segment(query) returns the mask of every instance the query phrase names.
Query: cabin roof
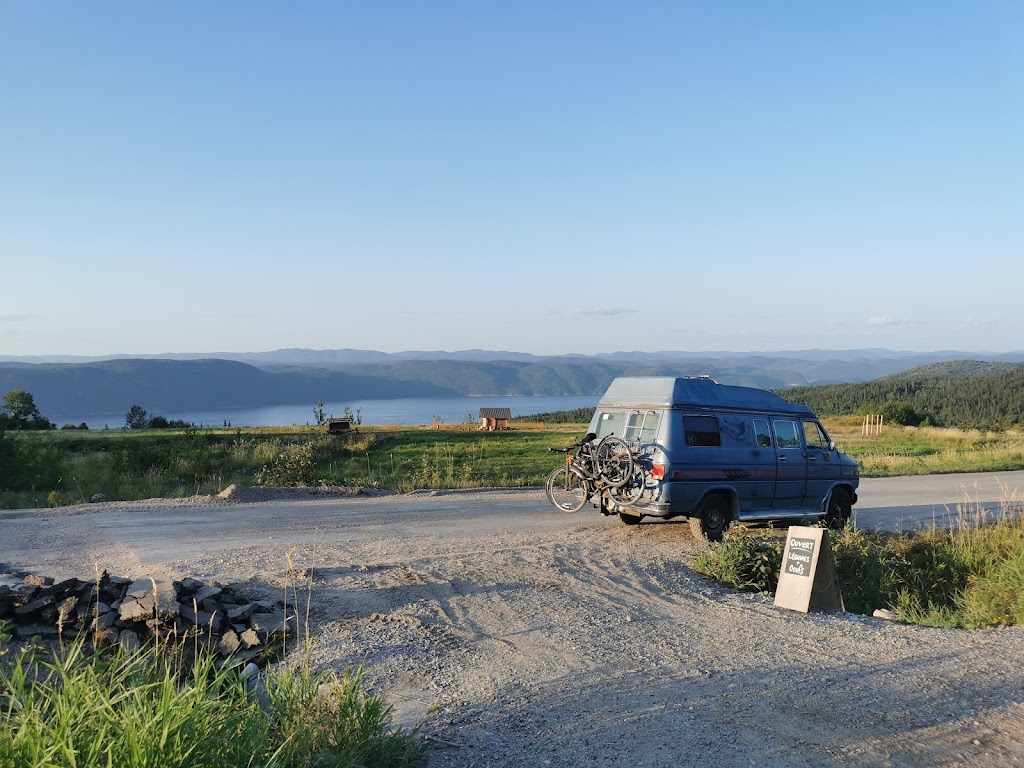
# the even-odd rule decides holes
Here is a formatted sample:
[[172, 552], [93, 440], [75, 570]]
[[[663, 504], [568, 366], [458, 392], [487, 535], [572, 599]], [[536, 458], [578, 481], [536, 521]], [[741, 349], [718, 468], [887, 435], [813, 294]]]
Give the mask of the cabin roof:
[[479, 418], [494, 419], [511, 419], [511, 413], [510, 408], [479, 408]]

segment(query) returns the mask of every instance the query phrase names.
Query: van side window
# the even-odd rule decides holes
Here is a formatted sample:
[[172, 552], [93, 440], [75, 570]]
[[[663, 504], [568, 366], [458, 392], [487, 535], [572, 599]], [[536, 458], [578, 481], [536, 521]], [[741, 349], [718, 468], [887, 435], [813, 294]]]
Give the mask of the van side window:
[[721, 437], [717, 418], [712, 416], [683, 415], [683, 422], [686, 444], [690, 446], [707, 447], [716, 447], [721, 445]]
[[755, 441], [758, 448], [772, 448], [772, 439], [768, 419], [760, 418], [754, 418], [753, 422], [755, 433]]
[[597, 421], [596, 433], [599, 440], [611, 434], [622, 436], [623, 419], [624, 415], [622, 412], [602, 412]]
[[809, 421], [804, 421], [803, 425], [806, 447], [812, 449], [830, 450], [829, 445], [829, 440], [821, 427], [817, 422]]
[[796, 421], [780, 420], [773, 421], [776, 437], [777, 447], [781, 449], [797, 449], [801, 448], [801, 442]]

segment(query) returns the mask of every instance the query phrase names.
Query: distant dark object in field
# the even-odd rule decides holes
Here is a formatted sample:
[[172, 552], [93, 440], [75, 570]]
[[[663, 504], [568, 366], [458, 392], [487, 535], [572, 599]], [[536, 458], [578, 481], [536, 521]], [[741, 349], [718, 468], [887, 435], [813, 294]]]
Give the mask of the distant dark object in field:
[[339, 419], [333, 418], [327, 420], [327, 429], [329, 434], [338, 434], [350, 431], [352, 427], [352, 423], [350, 419]]

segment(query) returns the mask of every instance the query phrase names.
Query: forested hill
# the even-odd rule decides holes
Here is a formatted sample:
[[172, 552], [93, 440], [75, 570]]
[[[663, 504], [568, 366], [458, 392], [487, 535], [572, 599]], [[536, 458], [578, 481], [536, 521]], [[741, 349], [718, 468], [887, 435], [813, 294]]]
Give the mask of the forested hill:
[[899, 378], [893, 377], [855, 384], [837, 384], [812, 387], [798, 387], [775, 391], [787, 400], [807, 404], [821, 417], [852, 414], [866, 407], [878, 413], [886, 403], [905, 403], [921, 416], [937, 426], [1009, 426], [1024, 423], [1024, 368], [1019, 367], [1008, 372], [985, 376], [937, 378], [933, 377]]
[[898, 379], [957, 378], [967, 378], [987, 376], [1003, 373], [1008, 373], [1024, 368], [1024, 364], [1019, 363], [976, 360], [956, 360], [931, 363], [892, 374], [885, 378]]
[[509, 361], [411, 360], [326, 367], [282, 366], [259, 368], [240, 362], [214, 359], [186, 360], [124, 359], [76, 364], [44, 364], [0, 363], [0, 394], [19, 388], [31, 392], [40, 411], [50, 418], [86, 414], [123, 414], [135, 403], [153, 413], [273, 405], [412, 397], [556, 395], [600, 395], [615, 377], [622, 375], [710, 375], [725, 383], [771, 388], [807, 381], [796, 372], [781, 370], [764, 372], [749, 364], [719, 370], [700, 362], [642, 366], [632, 363], [572, 358], [550, 358], [540, 362]]
[[643, 364], [635, 362], [566, 357], [540, 361], [404, 360], [323, 367], [283, 366], [260, 368], [242, 362], [213, 359], [186, 360], [126, 359], [78, 364], [0, 363], [0, 394], [19, 388], [30, 392], [43, 415], [52, 418], [88, 414], [123, 414], [135, 403], [154, 414], [241, 407], [412, 397], [559, 395], [601, 395], [616, 376], [668, 376], [709, 375], [719, 382], [776, 390], [787, 399], [806, 403], [823, 416], [855, 413], [865, 404], [877, 409], [887, 402], [902, 402], [939, 425], [1021, 423], [1024, 419], [1024, 367], [993, 375], [954, 378], [956, 371], [979, 370], [979, 364], [963, 361], [943, 364], [951, 372], [941, 379], [931, 366], [910, 378], [889, 378], [854, 384], [834, 384], [810, 387], [799, 373], [779, 367], [767, 370], [759, 361], [723, 361], [720, 368], [703, 361]]

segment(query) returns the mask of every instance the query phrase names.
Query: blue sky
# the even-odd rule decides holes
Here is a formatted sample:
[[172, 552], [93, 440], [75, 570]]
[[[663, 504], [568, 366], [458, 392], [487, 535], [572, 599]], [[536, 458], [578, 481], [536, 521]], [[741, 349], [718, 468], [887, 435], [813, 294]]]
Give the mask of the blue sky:
[[1024, 8], [1020, 2], [560, 2], [215, 2], [0, 2], [0, 355], [256, 351], [285, 347], [423, 350], [482, 348], [549, 354], [626, 350], [761, 351], [809, 348], [1008, 351], [1024, 349]]

